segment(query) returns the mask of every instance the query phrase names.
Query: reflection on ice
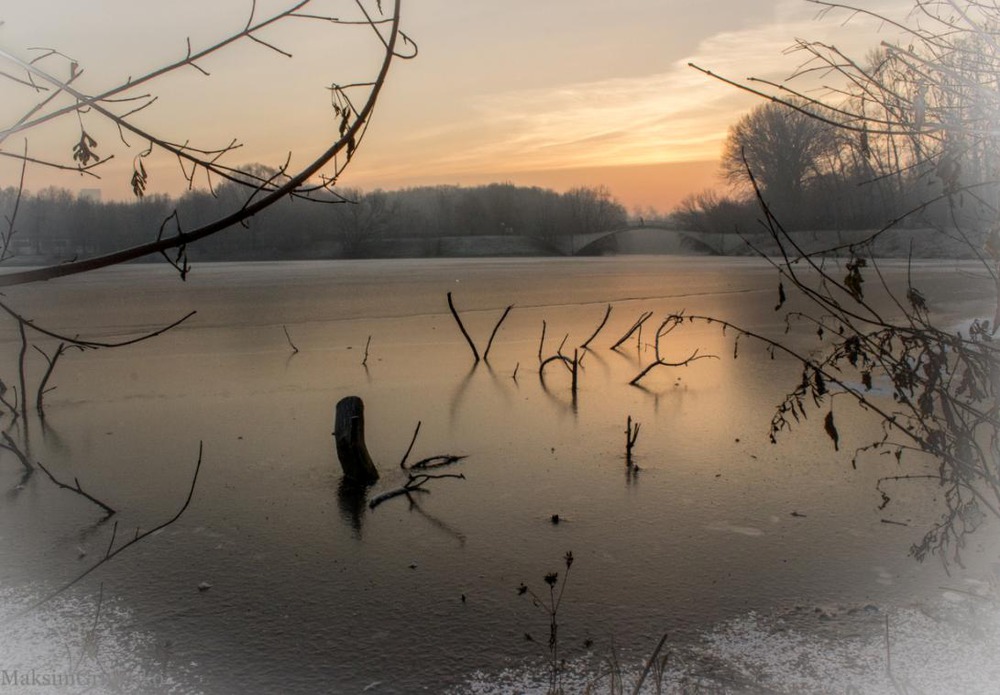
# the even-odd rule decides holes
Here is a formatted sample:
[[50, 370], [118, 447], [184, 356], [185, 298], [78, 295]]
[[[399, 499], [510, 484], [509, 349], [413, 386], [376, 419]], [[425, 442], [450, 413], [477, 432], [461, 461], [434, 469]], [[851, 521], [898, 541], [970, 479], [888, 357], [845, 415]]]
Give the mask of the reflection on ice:
[[727, 532], [750, 537], [754, 537], [763, 536], [765, 532], [759, 528], [748, 526], [743, 526], [726, 523], [714, 523], [706, 526], [707, 530]]
[[[530, 669], [499, 670], [534, 656], [514, 588], [570, 549], [577, 559], [573, 587], [559, 616], [567, 646], [595, 642], [589, 658], [570, 662], [581, 685], [601, 671], [615, 635], [623, 664], [638, 664], [665, 631], [671, 636], [667, 683], [703, 678], [739, 684], [758, 671], [765, 686], [794, 692], [793, 663], [801, 663], [802, 688], [821, 688], [826, 671], [839, 684], [877, 693], [887, 612], [898, 676], [918, 680], [930, 666], [915, 638], [931, 627], [912, 606], [951, 581], [933, 560], [919, 565], [905, 553], [936, 515], [932, 490], [915, 485], [894, 489], [892, 507], [880, 510], [876, 479], [897, 472], [894, 457], [871, 456], [852, 469], [849, 451], [881, 434], [844, 408], [837, 412], [843, 450], [834, 452], [818, 418], [808, 418], [776, 446], [767, 442], [768, 420], [797, 372], [746, 341], [734, 362], [732, 336], [691, 324], [662, 337], [663, 355], [718, 354], [682, 369], [654, 368], [637, 389], [627, 384], [657, 356], [651, 329], [616, 351], [609, 348], [644, 312], [655, 312], [649, 326], [678, 310], [733, 319], [756, 330], [783, 335], [784, 324], [773, 310], [773, 273], [760, 262], [701, 259], [594, 259], [200, 265], [184, 285], [155, 267], [129, 266], [37, 287], [11, 300], [45, 325], [113, 337], [197, 307], [198, 315], [175, 331], [125, 352], [88, 354], [61, 365], [31, 452], [63, 480], [76, 479], [120, 510], [120, 530], [129, 537], [170, 517], [191, 485], [189, 451], [205, 440], [205, 467], [190, 507], [176, 524], [120, 556], [38, 614], [38, 623], [0, 625], [0, 665], [64, 667], [68, 650], [79, 661], [103, 581], [106, 597], [98, 655], [142, 673], [159, 673], [158, 650], [170, 644], [169, 665], [184, 663], [206, 692], [333, 692], [442, 690], [482, 668], [477, 688], [499, 693], [547, 680]], [[38, 587], [63, 582], [79, 572], [79, 546], [91, 561], [104, 555], [110, 533], [91, 504], [0, 464], [0, 584], [13, 611]], [[368, 448], [391, 488], [404, 475], [397, 465], [419, 420], [425, 451], [470, 454], [465, 481], [370, 511], [366, 498], [343, 488], [331, 433], [334, 404], [348, 394], [366, 399]], [[545, 320], [568, 356], [593, 334], [609, 302], [615, 305], [605, 328], [582, 354], [575, 399], [570, 371], [554, 361], [539, 380], [539, 332]], [[514, 303], [485, 363], [474, 368], [445, 298], [458, 286], [463, 323], [483, 347], [504, 307]], [[967, 313], [975, 292], [958, 289], [952, 272], [927, 266], [922, 286], [956, 314]], [[627, 418], [643, 424], [634, 457], [642, 473], [627, 475]], [[980, 558], [997, 559], [986, 527], [965, 557], [973, 573]], [[16, 374], [19, 337], [0, 326], [8, 362], [0, 372]], [[810, 659], [822, 650], [830, 659], [821, 673]], [[960, 641], [974, 641], [951, 623], [940, 624]], [[187, 673], [169, 668], [182, 693]], [[941, 661], [945, 673], [971, 664]], [[543, 354], [554, 355], [558, 341], [550, 336]]]

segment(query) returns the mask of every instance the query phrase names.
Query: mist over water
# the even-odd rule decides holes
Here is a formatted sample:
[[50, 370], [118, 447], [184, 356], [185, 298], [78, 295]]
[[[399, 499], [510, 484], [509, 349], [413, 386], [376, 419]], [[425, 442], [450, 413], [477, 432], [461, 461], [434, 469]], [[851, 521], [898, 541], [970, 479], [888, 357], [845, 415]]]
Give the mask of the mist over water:
[[[893, 456], [867, 456], [851, 467], [854, 449], [881, 437], [876, 423], [839, 402], [840, 453], [829, 444], [819, 411], [774, 445], [767, 441], [772, 410], [799, 379], [798, 369], [744, 338], [734, 361], [734, 336], [700, 324], [684, 325], [663, 339], [664, 358], [681, 361], [695, 350], [717, 356], [680, 368], [656, 368], [638, 389], [627, 383], [655, 357], [650, 342], [663, 315], [679, 311], [723, 318], [768, 335], [784, 336], [784, 313], [774, 313], [777, 280], [771, 269], [756, 259], [642, 258], [374, 261], [197, 265], [185, 284], [159, 266], [129, 266], [6, 292], [10, 302], [38, 323], [69, 334], [113, 339], [165, 324], [196, 308], [193, 319], [157, 339], [127, 348], [66, 356], [54, 376], [45, 423], [29, 420], [31, 456], [121, 510], [104, 523], [99, 509], [12, 464], [0, 466], [0, 576], [5, 615], [70, 579], [106, 552], [115, 520], [120, 539], [167, 520], [185, 500], [201, 441], [203, 464], [191, 506], [177, 523], [137, 545], [73, 588], [41, 629], [3, 628], [5, 665], [59, 667], [83, 643], [98, 603], [106, 605], [103, 667], [168, 676], [174, 692], [401, 692], [532, 687], [542, 669], [548, 622], [516, 589], [522, 581], [538, 591], [569, 550], [575, 558], [559, 614], [561, 651], [581, 671], [609, 655], [613, 639], [624, 664], [639, 664], [667, 631], [672, 649], [703, 665], [711, 654], [720, 683], [746, 690], [752, 650], [733, 635], [783, 635], [780, 649], [808, 660], [822, 644], [841, 645], [842, 672], [862, 674], [857, 686], [885, 684], [865, 677], [880, 656], [885, 615], [927, 641], [941, 621], [919, 619], [987, 582], [998, 559], [996, 526], [979, 529], [966, 551], [967, 568], [945, 573], [936, 559], [919, 565], [906, 551], [939, 516], [931, 486], [898, 486], [884, 510], [874, 481], [899, 471]], [[469, 456], [450, 470], [466, 478], [430, 481], [428, 494], [392, 500], [373, 510], [343, 491], [331, 434], [334, 404], [348, 394], [365, 399], [368, 448], [383, 474], [372, 495], [405, 482], [399, 463], [419, 420], [422, 426], [410, 460], [443, 453]], [[916, 282], [946, 326], [986, 311], [983, 288], [959, 263], [929, 262], [914, 267]], [[545, 321], [543, 356], [573, 352], [596, 328], [610, 302], [612, 317], [584, 355], [575, 399], [567, 369], [551, 363], [539, 380], [539, 341]], [[480, 352], [506, 305], [513, 304], [485, 364], [474, 361], [446, 306], [449, 290]], [[805, 669], [758, 665], [772, 687], [822, 691], [823, 675], [799, 682]], [[629, 416], [642, 426], [635, 450], [638, 474], [626, 474], [624, 429]], [[654, 312], [641, 335], [614, 352], [608, 348], [646, 311]], [[18, 334], [5, 324], [3, 374], [14, 374]], [[786, 338], [807, 352], [815, 335], [795, 328]], [[906, 662], [901, 626], [898, 664], [930, 664], [931, 656]], [[893, 283], [905, 280], [905, 264], [883, 269]], [[995, 640], [995, 632], [981, 632], [969, 644]], [[101, 651], [79, 662], [94, 669]], [[19, 647], [14, 634], [34, 635]]]

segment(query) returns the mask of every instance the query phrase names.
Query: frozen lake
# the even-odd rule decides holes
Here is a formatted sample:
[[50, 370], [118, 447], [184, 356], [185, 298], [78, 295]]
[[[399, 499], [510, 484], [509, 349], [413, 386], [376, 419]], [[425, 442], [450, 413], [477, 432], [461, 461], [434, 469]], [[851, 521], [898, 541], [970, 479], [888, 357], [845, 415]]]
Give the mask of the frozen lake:
[[[843, 446], [836, 453], [823, 431], [823, 410], [772, 446], [767, 438], [773, 408], [799, 381], [799, 369], [744, 339], [734, 361], [734, 336], [700, 324], [687, 325], [664, 338], [664, 358], [681, 360], [696, 349], [716, 356], [679, 369], [657, 368], [638, 389], [627, 384], [654, 356], [648, 343], [663, 316], [675, 311], [716, 316], [769, 335], [783, 335], [774, 271], [758, 259], [634, 258], [324, 262], [198, 265], [184, 284], [164, 267], [134, 265], [5, 292], [7, 301], [30, 318], [60, 333], [104, 339], [127, 337], [198, 311], [186, 324], [151, 341], [120, 349], [66, 354], [53, 377], [45, 422], [27, 422], [31, 456], [120, 510], [113, 518], [38, 474], [26, 480], [8, 452], [0, 460], [0, 617], [72, 578], [105, 553], [116, 521], [118, 543], [169, 518], [185, 500], [201, 441], [204, 461], [191, 505], [178, 522], [120, 555], [55, 601], [0, 628], [0, 669], [132, 674], [138, 691], [237, 693], [543, 691], [548, 619], [516, 590], [522, 582], [541, 593], [547, 571], [565, 572], [562, 557], [571, 550], [575, 559], [558, 616], [561, 651], [583, 684], [616, 649], [621, 665], [634, 668], [668, 632], [673, 684], [712, 682], [741, 693], [757, 680], [778, 691], [892, 692], [883, 670], [885, 618], [895, 627], [897, 673], [914, 681], [969, 672], [963, 693], [998, 676], [990, 658], [974, 660], [976, 644], [995, 655], [995, 632], [968, 633], [952, 617], [976, 614], [983, 602], [967, 596], [996, 572], [997, 526], [979, 530], [966, 552], [967, 567], [947, 575], [935, 559], [919, 565], [907, 552], [938, 515], [931, 486], [898, 486], [885, 510], [874, 481], [900, 472], [892, 456], [867, 456], [852, 470], [853, 449], [879, 437], [878, 426], [844, 404], [836, 404]], [[410, 460], [445, 452], [469, 457], [449, 470], [466, 478], [437, 480], [412, 504], [403, 496], [374, 509], [342, 493], [332, 434], [334, 403], [348, 394], [365, 399], [369, 449], [383, 475], [372, 494], [403, 483], [399, 462], [419, 421], [423, 423]], [[915, 281], [945, 326], [988, 312], [988, 287], [951, 261], [916, 265]], [[579, 346], [597, 327], [609, 303], [613, 314], [584, 357], [574, 400], [567, 370], [553, 363], [539, 380], [539, 341], [545, 321], [544, 357]], [[447, 309], [449, 290], [481, 352], [504, 307], [514, 304], [485, 363], [477, 365]], [[3, 379], [13, 384], [19, 345], [15, 324], [0, 327]], [[624, 432], [627, 417], [642, 424], [634, 452], [639, 473], [626, 474]], [[642, 335], [615, 351], [610, 346], [646, 311], [654, 312]], [[972, 672], [968, 663], [934, 645], [939, 638], [988, 671]], [[816, 336], [803, 329], [786, 337], [806, 351]], [[33, 379], [45, 365], [38, 354], [30, 356]], [[897, 281], [905, 277], [905, 265], [885, 271]], [[85, 637], [98, 624], [100, 650]]]

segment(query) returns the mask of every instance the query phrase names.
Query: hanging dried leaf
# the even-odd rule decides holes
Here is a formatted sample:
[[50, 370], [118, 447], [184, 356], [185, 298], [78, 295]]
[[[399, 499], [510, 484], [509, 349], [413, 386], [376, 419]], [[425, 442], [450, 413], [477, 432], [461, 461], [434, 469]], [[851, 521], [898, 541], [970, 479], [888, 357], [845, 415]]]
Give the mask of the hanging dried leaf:
[[844, 284], [851, 296], [857, 301], [862, 301], [864, 296], [863, 289], [863, 279], [860, 269], [866, 267], [866, 261], [862, 258], [853, 258], [846, 266], [848, 272], [844, 280]]
[[843, 349], [851, 365], [857, 368], [859, 359], [861, 355], [861, 345], [860, 340], [857, 335], [853, 335], [844, 342]]
[[815, 394], [818, 396], [824, 395], [827, 391], [825, 380], [822, 374], [818, 369], [814, 373], [814, 380], [813, 378]]
[[98, 161], [100, 158], [94, 151], [98, 144], [86, 131], [81, 131], [81, 136], [79, 141], [72, 148], [74, 161], [78, 161], [81, 167], [85, 167], [89, 165], [91, 161]]
[[918, 313], [926, 313], [928, 308], [927, 306], [926, 299], [920, 291], [915, 288], [910, 287], [907, 292], [907, 298], [914, 310]]
[[829, 437], [831, 438], [834, 444], [835, 450], [839, 450], [839, 434], [835, 425], [832, 410], [827, 413], [824, 422], [824, 428]]
[[778, 291], [778, 302], [774, 309], [776, 311], [780, 310], [780, 309], [786, 301], [786, 296], [784, 288], [783, 283], [779, 282]]
[[934, 401], [933, 392], [929, 387], [918, 397], [918, 406], [923, 417], [928, 417], [932, 415], [934, 411]]
[[131, 186], [134, 194], [138, 199], [143, 197], [148, 179], [148, 175], [140, 158], [139, 157], [134, 165], [134, 169], [131, 181]]

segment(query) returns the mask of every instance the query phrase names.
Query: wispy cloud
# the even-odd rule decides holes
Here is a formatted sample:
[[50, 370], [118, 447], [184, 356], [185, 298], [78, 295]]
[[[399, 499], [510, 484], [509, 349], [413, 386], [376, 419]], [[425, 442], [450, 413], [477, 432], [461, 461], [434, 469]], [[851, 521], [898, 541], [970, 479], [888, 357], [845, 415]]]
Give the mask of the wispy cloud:
[[408, 145], [420, 148], [450, 137], [451, 146], [434, 146], [433, 155], [423, 158], [424, 174], [461, 174], [487, 170], [532, 170], [716, 159], [727, 129], [740, 113], [752, 107], [756, 98], [712, 79], [688, 66], [692, 62], [737, 80], [752, 74], [779, 80], [788, 75], [802, 58], [786, 51], [798, 37], [822, 39], [859, 54], [879, 41], [872, 23], [854, 21], [846, 27], [840, 23], [847, 15], [816, 21], [816, 6], [796, 0], [781, 3], [768, 23], [738, 31], [718, 33], [702, 40], [695, 51], [658, 74], [564, 84], [554, 88], [510, 91], [479, 96], [468, 104], [476, 128], [463, 131], [441, 122], [432, 129], [412, 131], [407, 138]]

